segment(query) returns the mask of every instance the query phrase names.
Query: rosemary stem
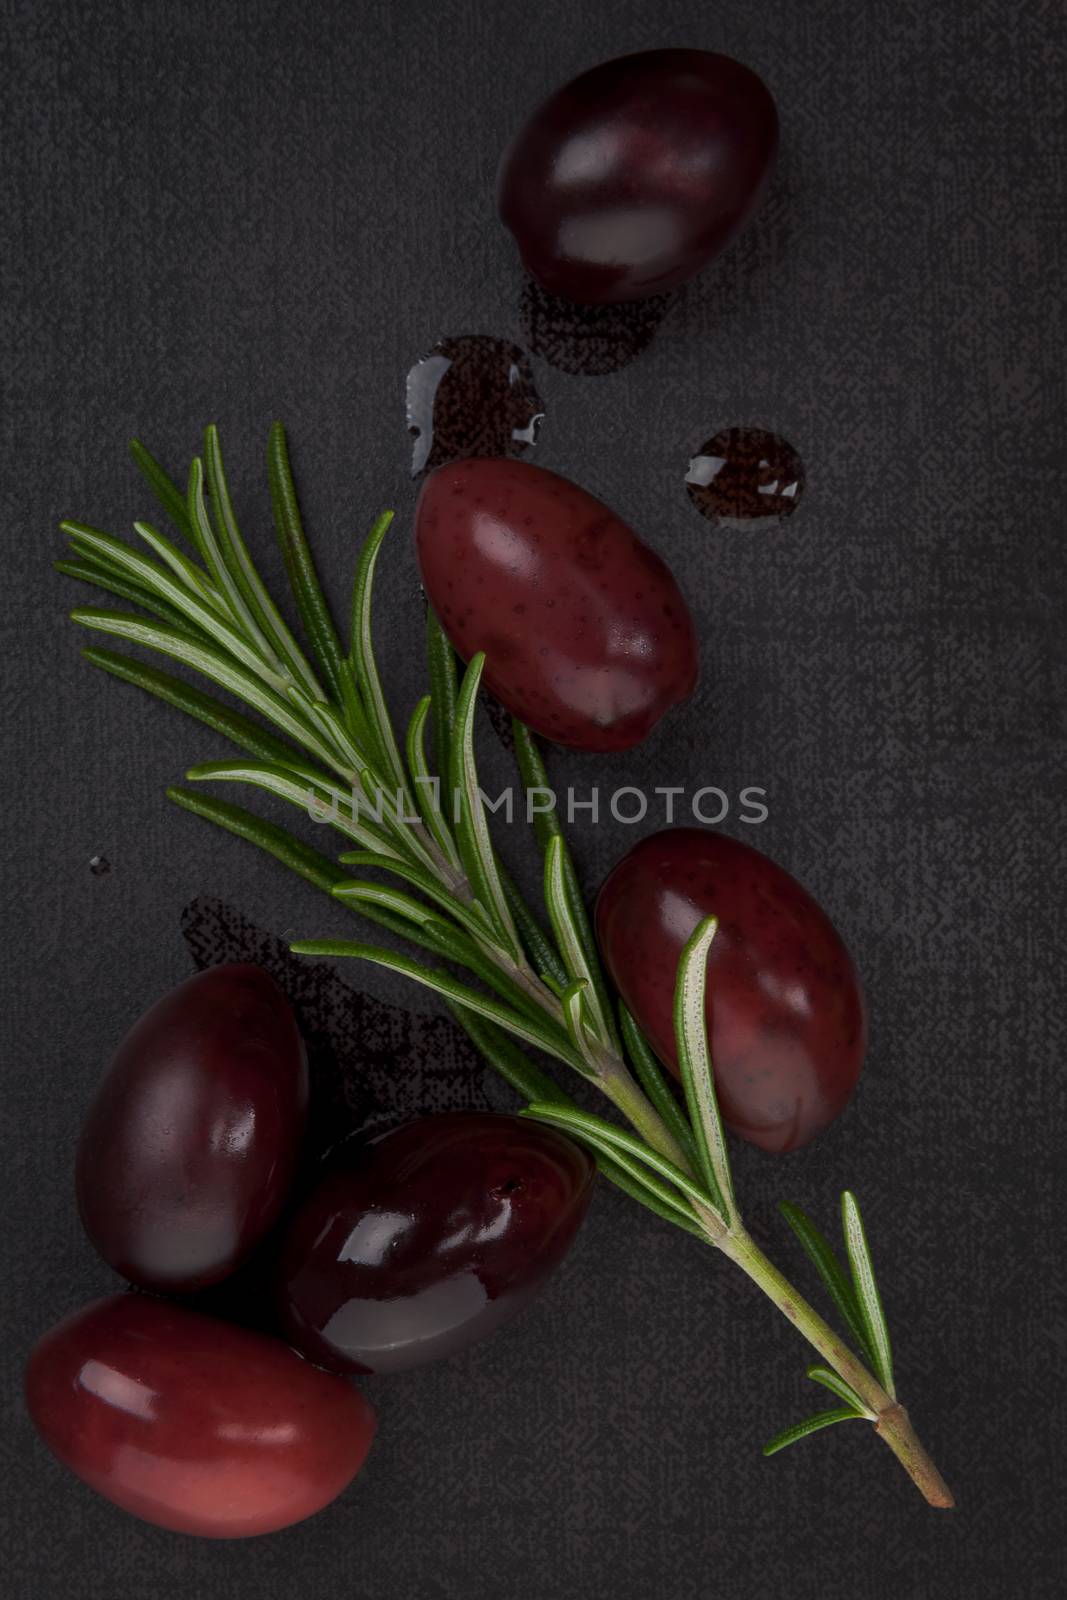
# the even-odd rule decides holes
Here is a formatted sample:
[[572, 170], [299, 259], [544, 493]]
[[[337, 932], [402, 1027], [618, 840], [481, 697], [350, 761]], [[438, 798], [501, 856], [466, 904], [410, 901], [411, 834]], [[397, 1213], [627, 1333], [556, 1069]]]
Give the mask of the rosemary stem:
[[902, 1405], [895, 1403], [888, 1412], [879, 1416], [874, 1429], [890, 1448], [931, 1506], [950, 1510], [956, 1504], [953, 1495], [934, 1463], [921, 1444]]
[[404, 824], [415, 835], [433, 862], [435, 874], [449, 893], [465, 904], [471, 904], [474, 898], [473, 892], [466, 874], [449, 862], [421, 819], [409, 819]]
[[690, 1172], [688, 1157], [659, 1116], [620, 1058], [607, 1056], [602, 1062], [600, 1072], [596, 1080], [598, 1086], [605, 1095], [627, 1119], [641, 1137], [659, 1154], [665, 1156], [684, 1171]]
[[948, 1508], [954, 1505], [952, 1494], [916, 1436], [904, 1407], [891, 1397], [815, 1309], [793, 1287], [739, 1223], [727, 1233], [708, 1240], [746, 1273], [817, 1351], [827, 1364], [855, 1390], [872, 1414], [875, 1430], [882, 1437], [932, 1506]]
[[564, 1015], [562, 1006], [558, 998], [541, 980], [525, 961], [517, 961], [498, 948], [487, 947], [487, 952], [527, 996], [556, 1023], [564, 1027]]
[[[629, 1070], [623, 1057], [603, 1049], [595, 1057], [595, 1084], [651, 1147], [686, 1172], [691, 1171], [688, 1157]], [[554, 1020], [562, 1022], [563, 1010], [557, 997], [526, 964], [507, 962], [506, 969], [512, 980]]]

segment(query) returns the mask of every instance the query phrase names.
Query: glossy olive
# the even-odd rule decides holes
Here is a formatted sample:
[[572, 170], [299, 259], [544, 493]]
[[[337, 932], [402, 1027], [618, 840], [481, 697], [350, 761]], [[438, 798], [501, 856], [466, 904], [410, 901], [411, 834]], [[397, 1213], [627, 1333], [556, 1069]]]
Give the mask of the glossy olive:
[[668, 708], [690, 695], [697, 676], [697, 644], [689, 612], [670, 570], [606, 505], [569, 480], [526, 462], [493, 458], [465, 460], [441, 467], [426, 480], [415, 513], [418, 556], [426, 592], [456, 650], [467, 661], [479, 650], [486, 652], [485, 685], [508, 710], [546, 738], [584, 750], [605, 752], [628, 748], [646, 737]]
[[521, 1118], [484, 1113], [449, 1113], [413, 1121], [380, 1137], [355, 1167], [329, 1174], [299, 1212], [284, 1241], [279, 1272], [279, 1302], [286, 1335], [312, 1359], [339, 1371], [375, 1373], [403, 1370], [451, 1354], [488, 1335], [528, 1304], [568, 1251], [588, 1208], [595, 1169], [586, 1152], [558, 1133]]
[[170, 1530], [216, 1538], [234, 1538], [270, 1532], [312, 1515], [334, 1499], [361, 1469], [375, 1431], [374, 1412], [353, 1384], [311, 1366], [280, 1341], [206, 1317], [179, 1305], [140, 1295], [122, 1294], [86, 1307], [46, 1334], [31, 1353], [26, 1376], [27, 1405], [34, 1425], [54, 1455], [95, 1490], [125, 1510]]
[[866, 1048], [866, 1011], [857, 976], [844, 943], [820, 905], [785, 870], [752, 847], [706, 829], [678, 828], [646, 837], [617, 864], [602, 887], [596, 907], [597, 939], [614, 983], [661, 1059], [678, 1072], [672, 1013], [678, 959], [688, 936], [708, 914], [720, 919], [708, 961], [706, 1014], [718, 1093], [725, 1122], [741, 1137], [768, 1151], [785, 1152], [807, 1143], [842, 1111], [858, 1079]]
[[308, 1086], [306, 1059], [296, 1023], [284, 994], [266, 971], [252, 964], [213, 967], [183, 983], [145, 1013], [125, 1038], [90, 1107], [77, 1151], [76, 1179], [79, 1208], [86, 1231], [104, 1259], [132, 1282], [160, 1290], [189, 1291], [218, 1281], [236, 1269], [277, 1218], [297, 1165], [307, 1112]]
[[661, 49], [604, 62], [559, 89], [534, 112], [503, 155], [496, 182], [499, 216], [514, 235], [526, 268], [552, 293], [579, 302], [610, 303], [642, 298], [674, 288], [701, 270], [735, 237], [755, 207], [774, 160], [779, 122], [772, 95], [754, 71], [727, 56], [691, 49]]

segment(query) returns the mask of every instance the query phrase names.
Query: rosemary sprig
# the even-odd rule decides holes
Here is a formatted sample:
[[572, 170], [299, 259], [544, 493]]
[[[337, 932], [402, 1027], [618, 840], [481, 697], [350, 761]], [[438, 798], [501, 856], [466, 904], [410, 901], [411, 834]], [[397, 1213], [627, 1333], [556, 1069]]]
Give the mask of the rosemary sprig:
[[[952, 1498], [896, 1399], [886, 1324], [858, 1204], [847, 1190], [841, 1202], [850, 1277], [815, 1224], [795, 1205], [782, 1209], [823, 1281], [855, 1348], [808, 1304], [755, 1243], [743, 1224], [718, 1107], [704, 1018], [707, 955], [716, 930], [713, 918], [698, 926], [679, 960], [674, 1020], [685, 1102], [681, 1105], [633, 1017], [617, 1003], [606, 980], [574, 865], [555, 809], [542, 809], [549, 788], [541, 755], [528, 729], [515, 723], [516, 756], [525, 790], [540, 792], [533, 823], [544, 858], [545, 930], [498, 859], [483, 802], [474, 750], [474, 716], [483, 661], [476, 656], [459, 680], [451, 647], [431, 611], [427, 637], [431, 692], [415, 708], [402, 744], [395, 736], [373, 652], [371, 614], [374, 569], [392, 514], [378, 518], [364, 547], [355, 580], [350, 648], [343, 650], [304, 533], [283, 430], [275, 423], [267, 450], [272, 503], [293, 595], [309, 646], [301, 646], [261, 581], [237, 524], [215, 428], [208, 429], [185, 496], [142, 445], [134, 443], [134, 458], [192, 556], [148, 524], [134, 525], [150, 556], [81, 523], [65, 523], [74, 558], [56, 563], [60, 570], [140, 608], [135, 613], [85, 609], [72, 613], [79, 624], [158, 652], [238, 698], [277, 732], [174, 676], [110, 649], [86, 650], [93, 664], [171, 704], [229, 739], [243, 757], [192, 768], [188, 780], [247, 783], [305, 810], [355, 844], [334, 861], [278, 826], [224, 801], [182, 787], [167, 791], [177, 804], [254, 843], [316, 886], [436, 962], [347, 939], [299, 941], [293, 951], [371, 960], [437, 991], [486, 1059], [527, 1103], [523, 1114], [565, 1130], [592, 1150], [604, 1175], [646, 1208], [733, 1260], [781, 1310], [819, 1354], [807, 1375], [843, 1403], [784, 1430], [764, 1447], [768, 1455], [838, 1420], [866, 1420], [889, 1445], [932, 1505], [951, 1506]], [[516, 1040], [595, 1084], [633, 1129], [583, 1110]], [[435, 773], [424, 749], [427, 721], [432, 727]]]

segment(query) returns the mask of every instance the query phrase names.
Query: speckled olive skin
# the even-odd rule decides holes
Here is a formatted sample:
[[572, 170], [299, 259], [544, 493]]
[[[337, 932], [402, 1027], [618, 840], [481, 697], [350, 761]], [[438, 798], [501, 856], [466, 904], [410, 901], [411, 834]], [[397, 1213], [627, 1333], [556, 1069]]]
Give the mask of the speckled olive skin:
[[553, 294], [585, 303], [622, 302], [662, 293], [693, 277], [732, 241], [756, 206], [772, 166], [777, 145], [778, 117], [772, 96], [755, 72], [729, 57], [699, 50], [665, 49], [634, 54], [601, 64], [559, 89], [534, 112], [503, 155], [497, 177], [497, 205], [502, 220], [514, 235], [526, 269]]
[[561, 1134], [521, 1118], [484, 1113], [450, 1113], [418, 1119], [382, 1136], [354, 1168], [329, 1173], [292, 1223], [283, 1245], [278, 1284], [282, 1320], [288, 1336], [310, 1358], [337, 1371], [371, 1373], [399, 1371], [450, 1355], [487, 1336], [527, 1306], [565, 1256], [587, 1212], [596, 1168], [586, 1152]]
[[375, 1431], [374, 1410], [351, 1383], [311, 1366], [280, 1341], [206, 1317], [179, 1305], [141, 1295], [122, 1294], [80, 1310], [44, 1336], [31, 1353], [26, 1376], [26, 1397], [31, 1420], [54, 1455], [99, 1494], [142, 1519], [171, 1530], [213, 1538], [235, 1538], [271, 1532], [314, 1514], [337, 1496], [362, 1467]]
[[92, 1102], [84, 1122], [76, 1159], [76, 1193], [85, 1230], [103, 1258], [129, 1281], [158, 1291], [187, 1292], [217, 1282], [236, 1269], [276, 1220], [297, 1167], [307, 1114], [308, 1077], [304, 1050], [295, 1019], [283, 992], [265, 970], [252, 964], [226, 964], [197, 974], [165, 996], [140, 1018], [121, 1045]]
[[495, 458], [466, 460], [443, 466], [426, 479], [415, 514], [418, 557], [426, 592], [456, 650], [467, 661], [480, 650], [486, 652], [485, 686], [510, 711], [547, 739], [587, 751], [607, 752], [627, 749], [645, 738], [668, 708], [691, 694], [697, 678], [697, 640], [688, 610], [669, 568], [607, 506], [571, 481], [525, 462]]
[[686, 941], [703, 917], [714, 914], [720, 922], [709, 956], [706, 1013], [718, 1092], [724, 1119], [737, 1135], [767, 1151], [786, 1153], [810, 1141], [842, 1112], [857, 1081], [866, 1052], [866, 1008], [850, 955], [829, 919], [809, 893], [778, 865], [751, 847], [708, 829], [678, 828], [647, 837], [616, 865], [601, 889], [596, 908], [597, 939], [615, 985], [663, 1061], [677, 1074], [672, 1012], [678, 958]]

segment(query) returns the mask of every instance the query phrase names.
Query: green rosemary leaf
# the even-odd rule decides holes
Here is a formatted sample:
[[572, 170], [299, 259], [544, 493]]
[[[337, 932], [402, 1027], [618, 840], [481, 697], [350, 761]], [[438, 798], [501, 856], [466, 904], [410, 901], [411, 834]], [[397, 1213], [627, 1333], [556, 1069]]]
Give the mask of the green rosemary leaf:
[[[591, 985], [606, 1025], [608, 1042], [614, 1051], [621, 1054], [621, 1043], [615, 1023], [613, 995], [604, 976], [600, 955], [585, 899], [554, 803], [546, 811], [539, 805], [533, 808], [532, 818], [536, 838], [546, 855], [552, 839], [559, 839], [560, 865], [572, 926], [581, 944]], [[513, 717], [512, 722], [516, 759], [526, 794], [539, 791], [543, 800], [552, 794], [543, 760], [535, 739], [526, 725]]]
[[650, 1181], [647, 1171], [634, 1162], [622, 1163], [601, 1149], [594, 1152], [599, 1170], [608, 1181], [652, 1213], [706, 1243], [705, 1235], [690, 1213], [664, 1198], [664, 1187], [655, 1180]]
[[[522, 1114], [556, 1127], [585, 1143], [615, 1162], [637, 1183], [654, 1195], [661, 1204], [690, 1223], [695, 1221], [682, 1196], [688, 1195], [704, 1208], [712, 1209], [709, 1197], [670, 1162], [637, 1139], [610, 1123], [584, 1112], [550, 1104], [534, 1103]], [[667, 1179], [667, 1183], [660, 1182], [661, 1176]]]
[[[574, 1101], [558, 1084], [531, 1061], [499, 1027], [457, 1005], [449, 1004], [449, 1009], [480, 1053], [523, 1099], [529, 1102], [574, 1107]], [[676, 1226], [703, 1240], [703, 1234], [682, 1203], [663, 1198], [670, 1193], [653, 1178], [651, 1185], [645, 1169], [635, 1162], [624, 1165], [603, 1150], [594, 1150], [598, 1170], [614, 1185], [647, 1209]]]
[[189, 520], [185, 496], [156, 459], [138, 439], [133, 439], [128, 446], [136, 464], [148, 483], [159, 504], [193, 549], [198, 549], [197, 541]]
[[258, 846], [317, 887], [328, 893], [344, 875], [334, 862], [284, 830], [255, 816], [243, 809], [207, 795], [172, 786], [165, 791], [170, 799], [183, 808]]
[[408, 959], [379, 948], [351, 941], [328, 939], [296, 942], [290, 947], [295, 954], [351, 957], [370, 961], [406, 976], [443, 996], [484, 1016], [525, 1041], [554, 1055], [579, 1072], [585, 1072], [584, 1064], [571, 1047], [547, 1027], [538, 1027], [521, 1015], [444, 974], [424, 967]]
[[836, 1423], [851, 1420], [859, 1420], [851, 1407], [842, 1407], [816, 1413], [801, 1422], [783, 1430], [763, 1446], [762, 1455], [768, 1457], [814, 1432]]
[[557, 945], [571, 981], [580, 985], [595, 1036], [610, 1049], [611, 1034], [607, 1024], [607, 1016], [596, 992], [580, 934], [575, 925], [563, 872], [564, 845], [560, 834], [549, 839], [545, 852], [544, 897]]
[[619, 1010], [620, 1029], [629, 1059], [641, 1085], [656, 1111], [685, 1154], [692, 1169], [697, 1170], [698, 1160], [693, 1131], [657, 1058], [627, 1008], [620, 1003]]
[[423, 923], [423, 931], [435, 940], [434, 950], [449, 963], [461, 965], [481, 981], [516, 1013], [523, 1017], [559, 1047], [552, 1052], [568, 1060], [572, 1052], [571, 1042], [563, 1027], [547, 1014], [544, 1007], [536, 997], [527, 992], [475, 941], [453, 923], [442, 920]]
[[175, 545], [147, 522], [137, 521], [133, 524], [134, 530], [185, 587], [226, 621], [232, 620], [224, 599], [215, 588], [206, 574]]
[[197, 765], [185, 775], [190, 782], [217, 781], [248, 782], [287, 801], [318, 821], [327, 823], [362, 846], [388, 857], [397, 855], [398, 847], [392, 839], [364, 819], [357, 820], [360, 814], [356, 807], [344, 808], [335, 786], [328, 785], [312, 768], [292, 768], [263, 763], [216, 762]]
[[[202, 617], [212, 621], [220, 620], [213, 607], [206, 607], [166, 570], [159, 567], [139, 551], [131, 548], [100, 529], [68, 519], [60, 523], [60, 531], [69, 538], [71, 555], [84, 564], [92, 566], [100, 576], [101, 587], [115, 580], [136, 587], [147, 601], [166, 605], [173, 614], [180, 616], [183, 626], [205, 632]], [[191, 614], [183, 600], [188, 600], [198, 607], [197, 615]]]
[[377, 667], [373, 646], [371, 623], [373, 582], [380, 548], [394, 517], [390, 510], [381, 515], [374, 524], [361, 549], [353, 591], [351, 637], [350, 669], [363, 697], [366, 721], [375, 744], [378, 764], [384, 778], [394, 786], [398, 795], [411, 798]]
[[[546, 801], [552, 794], [544, 763], [534, 737], [524, 723], [512, 717], [512, 726], [516, 760], [525, 791], [538, 791]], [[531, 808], [531, 819], [537, 841], [542, 851], [546, 851], [552, 838], [562, 837], [562, 829], [554, 803], [547, 806], [538, 805]]]
[[284, 690], [284, 681], [217, 611], [203, 602], [165, 569], [110, 536], [77, 524], [64, 523], [62, 528], [70, 534], [72, 546], [78, 554], [96, 556], [105, 564], [130, 577], [143, 588], [163, 599], [197, 630], [275, 690]]
[[82, 653], [87, 660], [114, 676], [157, 697], [222, 734], [238, 747], [259, 760], [294, 769], [304, 764], [300, 752], [248, 718], [182, 680], [130, 657], [99, 647], [87, 647]]
[[456, 845], [446, 821], [440, 795], [441, 780], [430, 773], [425, 754], [425, 724], [431, 708], [431, 698], [428, 694], [420, 700], [409, 722], [405, 742], [407, 764], [413, 785], [416, 804], [425, 826], [447, 862], [456, 872], [462, 869]]
[[334, 888], [333, 893], [339, 899], [362, 907], [366, 905], [379, 906], [405, 922], [410, 922], [420, 927], [440, 925], [441, 919], [437, 913], [413, 897], [389, 885], [361, 880], [346, 879]]
[[355, 742], [345, 721], [330, 702], [311, 699], [300, 686], [289, 685], [288, 696], [306, 722], [318, 731], [324, 741], [335, 753], [346, 776], [353, 784], [358, 780], [378, 824], [387, 818], [387, 825], [401, 851], [432, 869], [434, 862], [419, 837], [408, 825], [408, 814], [398, 809], [396, 798], [385, 791], [380, 774], [368, 765], [366, 754]]
[[436, 770], [444, 787], [450, 782], [451, 752], [458, 688], [455, 653], [432, 608], [427, 606], [427, 649], [430, 680], [430, 692], [433, 710], [433, 738]]
[[[328, 894], [341, 874], [332, 861], [287, 832], [243, 809], [210, 796], [172, 787], [166, 793], [178, 805], [258, 847]], [[395, 920], [380, 908], [364, 907], [363, 916], [409, 942], [419, 945], [433, 954], [441, 954], [439, 945], [430, 932]]]
[[204, 458], [208, 486], [218, 526], [219, 542], [225, 565], [232, 575], [262, 632], [270, 638], [276, 652], [309, 695], [316, 699], [325, 698], [317, 677], [258, 574], [236, 520], [225, 472], [217, 427], [211, 423], [205, 431]]
[[448, 954], [435, 927], [429, 924], [418, 926], [394, 917], [381, 907], [365, 905], [357, 913], [362, 918], [386, 929], [409, 944], [414, 944], [433, 955], [448, 958]]
[[518, 932], [531, 963], [542, 979], [555, 993], [560, 994], [570, 981], [568, 973], [556, 949], [529, 908], [510, 874], [498, 858], [497, 867], [503, 889]]
[[841, 1202], [844, 1234], [856, 1298], [867, 1333], [876, 1372], [882, 1385], [891, 1398], [895, 1398], [890, 1339], [857, 1198], [849, 1191], [844, 1191]]
[[587, 993], [588, 986], [585, 980], [577, 980], [566, 986], [560, 997], [568, 1034], [575, 1049], [587, 1062], [590, 1076], [596, 1076], [596, 1062], [591, 1050], [588, 1031], [590, 1022]]
[[674, 1023], [680, 1071], [699, 1159], [698, 1167], [728, 1224], [736, 1219], [737, 1210], [728, 1154], [715, 1090], [705, 1017], [706, 974], [709, 948], [718, 927], [715, 917], [704, 918], [687, 942], [679, 960], [674, 1003]]
[[307, 724], [316, 729], [323, 740], [333, 752], [342, 769], [353, 780], [365, 762], [365, 757], [352, 740], [341, 719], [329, 702], [314, 699], [298, 685], [290, 683], [286, 691], [287, 697]]
[[343, 684], [342, 703], [345, 722], [357, 744], [362, 748], [378, 767], [383, 767], [383, 758], [355, 678], [351, 660], [346, 657], [343, 663]]
[[473, 659], [465, 672], [457, 704], [451, 757], [450, 782], [458, 802], [457, 841], [462, 861], [475, 895], [488, 911], [502, 947], [517, 960], [521, 958], [521, 947], [498, 873], [479, 785], [473, 747], [473, 725], [478, 689], [485, 659], [480, 651]]
[[548, 972], [543, 972], [539, 974], [540, 980], [556, 997], [557, 999], [562, 1000], [562, 996], [566, 988], [566, 983], [558, 983], [554, 977]]
[[875, 1420], [875, 1414], [867, 1406], [860, 1395], [837, 1373], [825, 1365], [815, 1364], [807, 1368], [806, 1375], [811, 1380], [819, 1383], [834, 1393], [854, 1410], [857, 1415], [868, 1420]]
[[436, 875], [417, 864], [393, 860], [367, 850], [345, 851], [338, 858], [342, 864], [368, 867], [390, 872], [424, 894], [448, 916], [458, 919], [461, 911], [466, 918], [469, 930], [476, 939], [483, 941], [492, 937], [492, 931], [483, 913], [474, 911], [450, 892]]
[[316, 734], [298, 719], [287, 703], [257, 679], [236, 665], [224, 654], [209, 644], [165, 625], [148, 623], [144, 619], [127, 614], [85, 609], [71, 612], [72, 620], [82, 625], [156, 650], [192, 668], [252, 706], [328, 766], [337, 767], [333, 753], [320, 742]]
[[528, 1057], [501, 1028], [484, 1017], [450, 1001], [448, 1008], [483, 1056], [523, 1099], [573, 1107], [574, 1101], [554, 1080]]
[[578, 1133], [574, 1128], [547, 1114], [542, 1106], [535, 1104], [519, 1114], [566, 1132], [589, 1150], [595, 1158], [599, 1169], [610, 1181], [655, 1214], [707, 1242], [706, 1238], [684, 1201], [639, 1161], [585, 1131]]
[[191, 626], [182, 614], [132, 581], [124, 578], [105, 567], [101, 567], [90, 558], [79, 560], [59, 560], [53, 563], [55, 570], [65, 575], [113, 594], [147, 611], [188, 637], [205, 637]]
[[[493, 937], [480, 913], [449, 895], [442, 885], [427, 872], [370, 851], [344, 853], [340, 858], [342, 862], [379, 868], [390, 872], [419, 890], [439, 908], [437, 913], [427, 913], [427, 917], [434, 919], [442, 913], [465, 929], [477, 943], [483, 943]], [[369, 891], [377, 887], [362, 880], [346, 880], [333, 891], [342, 900], [374, 899]]]
[[277, 421], [271, 427], [268, 448], [268, 469], [271, 499], [278, 537], [297, 608], [318, 663], [330, 689], [339, 701], [343, 699], [343, 655], [338, 634], [322, 589], [303, 527], [290, 465], [284, 428]]
[[228, 616], [258, 657], [269, 665], [275, 678], [282, 682], [288, 677], [288, 670], [281, 661], [271, 641], [259, 626], [226, 559], [207, 508], [203, 462], [196, 456], [190, 466], [187, 500], [191, 524], [197, 532], [198, 541], [219, 591], [224, 598]]
[[684, 1195], [705, 1209], [717, 1209], [708, 1193], [680, 1168], [639, 1139], [616, 1125], [587, 1112], [537, 1106], [529, 1108], [547, 1120], [555, 1118], [561, 1127], [565, 1125], [578, 1136], [588, 1137], [608, 1146], [616, 1158], [631, 1157], [665, 1179]]
[[780, 1201], [778, 1209], [796, 1236], [818, 1274], [862, 1355], [873, 1364], [874, 1360], [866, 1327], [853, 1287], [840, 1263], [833, 1246], [806, 1212], [794, 1202]]
[[89, 524], [65, 518], [59, 525], [59, 531], [69, 538], [71, 555], [84, 562], [93, 566], [103, 575], [121, 578], [127, 582], [136, 582], [143, 590], [145, 582], [139, 573], [131, 571], [129, 558], [135, 557], [143, 564], [147, 559], [104, 531]]
[[376, 817], [387, 818], [390, 831], [397, 848], [407, 857], [431, 873], [438, 872], [439, 864], [434, 858], [432, 842], [419, 822], [418, 815], [407, 811], [408, 800], [387, 793], [376, 773], [365, 767], [359, 774], [364, 791], [369, 797]]

